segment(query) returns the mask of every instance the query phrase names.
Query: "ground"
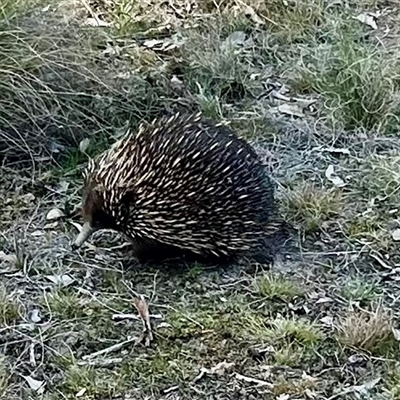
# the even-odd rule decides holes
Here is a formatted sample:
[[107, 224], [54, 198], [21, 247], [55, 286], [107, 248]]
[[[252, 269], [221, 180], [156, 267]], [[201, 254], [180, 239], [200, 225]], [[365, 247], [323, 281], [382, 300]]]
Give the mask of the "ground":
[[[400, 160], [399, 122], [400, 76], [400, 9], [397, 1], [358, 0], [353, 2], [228, 0], [224, 1], [162, 0], [73, 1], [7, 0], [0, 5], [0, 156], [2, 163], [0, 197], [0, 397], [6, 399], [317, 399], [400, 399], [399, 320]], [[281, 214], [294, 228], [291, 242], [286, 245], [273, 265], [258, 265], [248, 260], [225, 268], [142, 266], [130, 258], [123, 239], [113, 232], [98, 232], [80, 251], [72, 251], [71, 243], [83, 221], [72, 215], [80, 200], [83, 169], [88, 160], [137, 123], [179, 110], [201, 111], [206, 116], [230, 126], [254, 145], [274, 179]], [[139, 296], [148, 304], [154, 339], [149, 345], [135, 340], [142, 335], [143, 325], [134, 303]]]

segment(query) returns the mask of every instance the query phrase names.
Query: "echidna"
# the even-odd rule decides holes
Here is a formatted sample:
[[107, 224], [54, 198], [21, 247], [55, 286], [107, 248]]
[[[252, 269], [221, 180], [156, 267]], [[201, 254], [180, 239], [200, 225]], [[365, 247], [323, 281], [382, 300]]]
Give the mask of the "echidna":
[[92, 232], [101, 229], [111, 229], [124, 234], [133, 242], [137, 259], [142, 260], [188, 254], [197, 255], [201, 259], [225, 262], [240, 256], [262, 251], [266, 237], [274, 224], [270, 222], [274, 207], [274, 194], [273, 185], [255, 151], [246, 141], [237, 137], [230, 129], [203, 119], [200, 114], [178, 115], [156, 119], [149, 125], [141, 125], [136, 134], [129, 133], [96, 159], [90, 161], [84, 175], [84, 190], [82, 206], [84, 225], [73, 246], [80, 247]]

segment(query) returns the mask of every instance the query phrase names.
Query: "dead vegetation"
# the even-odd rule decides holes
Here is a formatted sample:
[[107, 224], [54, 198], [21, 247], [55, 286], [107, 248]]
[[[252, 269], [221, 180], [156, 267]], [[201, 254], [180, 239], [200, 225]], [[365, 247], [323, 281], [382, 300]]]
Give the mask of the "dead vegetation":
[[[0, 6], [0, 210], [0, 398], [89, 399], [176, 399], [181, 398], [360, 399], [396, 400], [400, 394], [399, 341], [399, 223], [400, 185], [398, 128], [399, 58], [398, 2], [380, 2], [264, 1], [119, 0], [115, 1], [4, 1]], [[132, 125], [175, 110], [200, 110], [206, 115], [231, 126], [253, 143], [275, 180], [282, 212], [298, 233], [271, 268], [247, 263], [220, 269], [189, 265], [184, 268], [139, 266], [130, 258], [122, 239], [110, 232], [99, 232], [77, 253], [69, 247], [81, 221], [70, 217], [80, 198], [81, 171], [89, 156], [99, 152]]]

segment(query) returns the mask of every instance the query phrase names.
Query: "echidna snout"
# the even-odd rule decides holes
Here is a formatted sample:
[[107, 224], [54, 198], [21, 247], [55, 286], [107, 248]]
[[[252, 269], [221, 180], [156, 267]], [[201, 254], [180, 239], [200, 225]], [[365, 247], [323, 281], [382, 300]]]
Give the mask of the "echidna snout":
[[117, 229], [117, 224], [114, 218], [104, 210], [104, 202], [102, 197], [98, 190], [96, 190], [91, 184], [91, 187], [86, 188], [83, 198], [81, 213], [84, 221], [84, 223], [80, 232], [73, 243], [72, 248], [76, 249], [82, 246], [85, 241], [89, 239], [92, 234], [97, 231], [103, 229]]
[[75, 250], [82, 246], [85, 241], [89, 238], [94, 231], [93, 227], [91, 226], [89, 222], [85, 222], [80, 232], [72, 245], [72, 249]]

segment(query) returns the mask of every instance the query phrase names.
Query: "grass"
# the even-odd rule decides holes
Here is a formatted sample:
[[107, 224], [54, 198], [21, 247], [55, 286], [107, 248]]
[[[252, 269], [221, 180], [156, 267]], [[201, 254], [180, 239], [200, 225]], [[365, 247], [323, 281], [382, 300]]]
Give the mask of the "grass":
[[14, 323], [19, 316], [19, 306], [13, 298], [14, 296], [10, 293], [8, 293], [4, 287], [0, 287], [0, 317], [1, 325], [5, 326]]
[[[398, 226], [400, 201], [398, 123], [399, 75], [397, 15], [385, 12], [377, 19], [377, 32], [354, 18], [362, 11], [374, 11], [379, 2], [359, 1], [345, 5], [324, 1], [207, 1], [117, 0], [112, 7], [106, 2], [3, 1], [0, 7], [0, 199], [0, 282], [0, 398], [88, 399], [225, 398], [334, 398], [353, 387], [365, 384], [366, 377], [383, 377], [368, 395], [395, 400], [399, 394], [397, 325], [400, 293], [396, 272], [400, 259], [392, 233]], [[130, 127], [133, 131], [140, 122], [177, 111], [201, 111], [206, 116], [230, 126], [254, 145], [276, 184], [281, 213], [296, 231], [293, 242], [267, 271], [250, 261], [224, 268], [141, 266], [130, 259], [118, 236], [99, 231], [97, 240], [75, 253], [70, 246], [76, 231], [67, 217], [55, 222], [46, 220], [47, 212], [53, 208], [75, 207], [80, 201], [81, 172], [87, 161], [112, 143]], [[155, 339], [149, 347], [127, 340], [141, 336], [143, 327], [133, 302], [134, 292], [143, 294], [149, 306]], [[332, 164], [346, 185], [338, 188], [326, 175], [327, 166]], [[44, 393], [35, 393], [23, 376], [46, 382]], [[73, 279], [66, 287], [55, 283], [49, 277], [65, 273]], [[84, 24], [96, 13], [107, 26], [91, 27]], [[41, 320], [35, 323], [29, 320], [30, 310], [39, 308]], [[390, 35], [382, 34], [387, 24]], [[83, 140], [89, 145], [82, 153]]]
[[307, 232], [313, 232], [322, 228], [325, 223], [335, 216], [339, 216], [344, 200], [341, 192], [336, 189], [320, 189], [312, 185], [306, 184], [300, 189], [293, 190], [285, 200], [285, 205], [286, 215], [289, 220], [295, 223]]
[[393, 321], [390, 312], [378, 306], [372, 311], [361, 310], [357, 312], [351, 311], [339, 321], [337, 328], [338, 332], [338, 340], [344, 345], [374, 354], [383, 354], [391, 350], [391, 346], [397, 347], [394, 341], [392, 330], [393, 328]]
[[270, 300], [279, 299], [289, 301], [298, 296], [302, 295], [303, 293], [302, 289], [293, 282], [286, 278], [273, 276], [269, 275], [262, 275], [257, 278], [254, 285], [256, 292], [264, 298]]
[[348, 300], [361, 302], [359, 303], [363, 304], [369, 304], [378, 297], [378, 292], [377, 285], [372, 282], [369, 282], [359, 278], [348, 280], [342, 288], [341, 291], [342, 296]]

